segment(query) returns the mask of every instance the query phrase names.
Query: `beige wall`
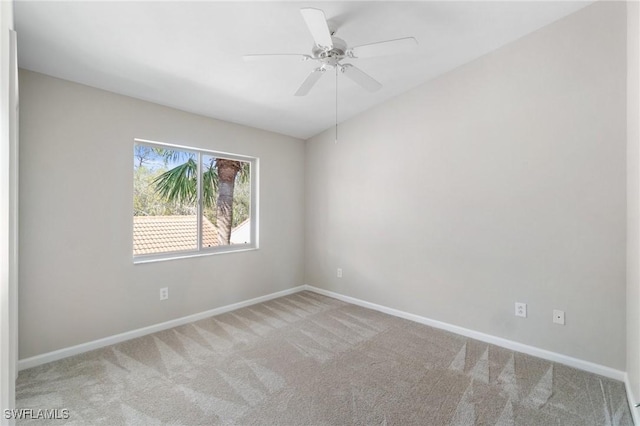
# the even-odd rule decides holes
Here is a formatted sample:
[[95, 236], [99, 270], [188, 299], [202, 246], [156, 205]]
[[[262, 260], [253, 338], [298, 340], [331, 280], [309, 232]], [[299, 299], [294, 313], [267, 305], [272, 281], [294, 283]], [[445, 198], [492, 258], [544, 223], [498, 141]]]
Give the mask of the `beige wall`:
[[[306, 283], [383, 305], [619, 369], [625, 370], [625, 272], [626, 32], [625, 3], [597, 3], [342, 124], [337, 145], [331, 129], [309, 140], [306, 145]], [[514, 301], [528, 302], [529, 318], [514, 317]], [[552, 324], [552, 309], [566, 310], [566, 326]], [[343, 267], [343, 279], [336, 278], [336, 267]]]
[[[20, 359], [25, 358], [293, 287], [303, 284], [303, 197], [304, 143], [296, 139], [198, 116], [31, 72], [21, 70], [20, 225]], [[134, 265], [132, 261], [132, 151], [134, 137], [260, 157], [260, 250]], [[169, 286], [170, 300], [159, 302], [159, 288]]]
[[628, 33], [627, 46], [627, 186], [627, 225], [628, 229], [627, 248], [627, 370], [630, 386], [630, 390], [634, 398], [631, 403], [640, 402], [640, 355], [640, 225], [640, 123], [640, 5], [637, 1], [627, 2], [627, 29]]
[[[626, 325], [628, 343], [626, 365], [634, 391], [640, 394], [638, 297], [637, 228], [637, 175], [637, 116], [629, 103], [629, 136], [625, 135], [625, 74], [637, 69], [637, 52], [625, 68], [625, 4], [615, 2], [596, 4], [342, 124], [337, 146], [330, 130], [308, 141], [305, 147], [299, 140], [190, 114], [26, 71], [21, 72], [21, 217], [20, 358], [25, 358], [296, 286], [304, 282], [377, 303], [624, 370]], [[261, 250], [138, 265], [131, 263], [131, 149], [135, 137], [261, 157]], [[628, 315], [625, 322], [625, 178], [629, 183]], [[513, 317], [514, 301], [529, 303], [529, 319]], [[567, 311], [567, 326], [551, 324], [551, 309]], [[170, 286], [170, 300], [160, 303], [157, 289]], [[625, 176], [625, 136], [628, 141], [629, 173]], [[337, 266], [345, 270], [342, 280], [335, 277]], [[306, 236], [306, 257], [301, 257]]]

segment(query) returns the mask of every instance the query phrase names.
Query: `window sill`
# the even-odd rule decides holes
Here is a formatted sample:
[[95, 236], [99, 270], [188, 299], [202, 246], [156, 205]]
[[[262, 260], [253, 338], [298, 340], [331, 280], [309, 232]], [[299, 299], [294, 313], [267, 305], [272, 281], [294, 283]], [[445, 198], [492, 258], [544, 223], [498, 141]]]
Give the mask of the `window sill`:
[[241, 252], [254, 251], [258, 250], [258, 248], [253, 246], [244, 246], [242, 247], [224, 249], [220, 249], [213, 251], [187, 252], [183, 253], [165, 253], [154, 255], [149, 255], [133, 256], [133, 264], [141, 264], [161, 262], [181, 259], [203, 257], [208, 256]]

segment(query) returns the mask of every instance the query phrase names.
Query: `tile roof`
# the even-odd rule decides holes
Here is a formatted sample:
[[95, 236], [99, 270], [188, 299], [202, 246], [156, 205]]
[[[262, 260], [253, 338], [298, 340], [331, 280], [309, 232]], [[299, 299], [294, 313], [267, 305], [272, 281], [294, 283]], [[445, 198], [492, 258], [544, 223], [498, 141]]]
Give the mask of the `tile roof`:
[[[176, 216], [133, 216], [133, 255], [173, 252], [187, 250], [195, 250], [197, 246], [197, 216], [193, 215]], [[217, 232], [215, 227], [207, 218], [203, 216], [203, 247], [209, 247], [217, 245]]]

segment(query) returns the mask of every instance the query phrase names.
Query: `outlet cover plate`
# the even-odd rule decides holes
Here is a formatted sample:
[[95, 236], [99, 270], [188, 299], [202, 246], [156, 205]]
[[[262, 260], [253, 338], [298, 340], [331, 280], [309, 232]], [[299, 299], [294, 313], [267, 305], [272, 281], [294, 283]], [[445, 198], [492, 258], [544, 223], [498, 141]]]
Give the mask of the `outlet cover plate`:
[[168, 287], [163, 287], [165, 288], [160, 288], [160, 300], [167, 300], [168, 298]]
[[526, 303], [516, 302], [515, 305], [515, 314], [516, 316], [526, 318], [527, 316], [527, 305]]

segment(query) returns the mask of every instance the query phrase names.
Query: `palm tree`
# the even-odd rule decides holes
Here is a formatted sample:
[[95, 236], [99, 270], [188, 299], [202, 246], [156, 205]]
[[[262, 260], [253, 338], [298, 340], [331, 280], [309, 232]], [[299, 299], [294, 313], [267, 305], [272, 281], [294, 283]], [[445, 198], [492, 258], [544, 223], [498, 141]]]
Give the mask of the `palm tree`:
[[[202, 174], [202, 185], [203, 207], [216, 210], [216, 226], [218, 241], [218, 245], [229, 245], [233, 223], [233, 204], [236, 179], [243, 183], [248, 182], [250, 173], [249, 163], [240, 161], [206, 156], [209, 161]], [[176, 202], [180, 204], [194, 204], [197, 200], [197, 163], [194, 154], [168, 150], [164, 150], [162, 154], [166, 160], [179, 158], [181, 155], [188, 154], [187, 161], [159, 175], [153, 182], [157, 193], [169, 202]]]
[[233, 199], [236, 177], [242, 168], [242, 164], [238, 161], [223, 159], [217, 159], [215, 163], [218, 177], [218, 195], [216, 205], [216, 225], [218, 237], [218, 245], [230, 244], [230, 240], [232, 227], [233, 213]]

